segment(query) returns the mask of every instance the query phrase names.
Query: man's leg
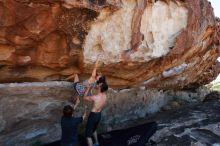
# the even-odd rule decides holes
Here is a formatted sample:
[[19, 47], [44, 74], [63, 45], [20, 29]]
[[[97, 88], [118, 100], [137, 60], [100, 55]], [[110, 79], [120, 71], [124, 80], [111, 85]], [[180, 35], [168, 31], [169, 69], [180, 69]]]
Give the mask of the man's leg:
[[87, 137], [87, 142], [88, 146], [93, 146], [92, 138], [91, 137]]
[[98, 138], [96, 130], [93, 134], [95, 140], [95, 144], [98, 145], [99, 145]]
[[94, 122], [95, 120], [95, 122], [93, 126], [94, 126], [93, 129], [94, 133], [93, 131], [93, 134], [92, 134], [95, 140], [95, 144], [98, 145], [99, 145], [99, 143], [96, 129], [97, 129], [99, 123], [101, 119], [101, 113], [96, 113], [95, 116]]
[[92, 146], [93, 144], [92, 137], [93, 133], [93, 129], [94, 123], [93, 124], [94, 120], [94, 116], [93, 113], [90, 112], [89, 116], [88, 117], [86, 128], [85, 134], [86, 136], [88, 146]]

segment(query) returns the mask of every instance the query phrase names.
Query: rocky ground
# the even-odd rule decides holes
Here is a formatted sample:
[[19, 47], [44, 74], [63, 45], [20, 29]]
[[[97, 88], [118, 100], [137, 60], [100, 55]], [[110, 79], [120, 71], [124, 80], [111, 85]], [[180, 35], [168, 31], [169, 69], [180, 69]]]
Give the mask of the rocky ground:
[[160, 112], [146, 119], [131, 122], [127, 125], [138, 124], [147, 122], [150, 120], [157, 121], [158, 125], [158, 131], [153, 135], [152, 139], [157, 143], [156, 146], [220, 146], [220, 96], [215, 92], [208, 95], [206, 99], [202, 102], [188, 105], [175, 109]]
[[[167, 107], [160, 112], [152, 115], [147, 118], [130, 121], [115, 125], [113, 128], [116, 129], [121, 129], [136, 126], [147, 122], [154, 121], [158, 122], [158, 129], [156, 133], [151, 137], [151, 142], [147, 143], [146, 146], [220, 146], [220, 99], [219, 93], [215, 92], [209, 94], [203, 102], [190, 104], [181, 106], [178, 108], [174, 107], [172, 101], [169, 109]], [[58, 146], [60, 142], [55, 142], [50, 144], [50, 146]], [[153, 144], [152, 141], [156, 142], [156, 144]]]

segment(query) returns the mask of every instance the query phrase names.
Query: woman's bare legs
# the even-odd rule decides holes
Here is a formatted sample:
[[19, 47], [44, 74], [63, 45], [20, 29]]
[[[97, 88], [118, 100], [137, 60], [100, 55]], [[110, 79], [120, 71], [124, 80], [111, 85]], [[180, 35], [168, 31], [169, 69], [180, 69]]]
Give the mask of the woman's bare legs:
[[[73, 74], [68, 77], [64, 79], [66, 80], [69, 80], [75, 77], [76, 74]], [[78, 76], [78, 75], [77, 74], [77, 76]]]
[[79, 82], [79, 79], [78, 74], [74, 74], [74, 83]]

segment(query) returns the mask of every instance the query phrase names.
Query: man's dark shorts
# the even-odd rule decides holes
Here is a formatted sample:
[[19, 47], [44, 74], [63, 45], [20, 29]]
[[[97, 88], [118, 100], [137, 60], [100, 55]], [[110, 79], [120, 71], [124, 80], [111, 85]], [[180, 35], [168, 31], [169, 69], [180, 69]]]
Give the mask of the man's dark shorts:
[[86, 137], [92, 137], [92, 135], [95, 131], [101, 119], [101, 112], [90, 112], [88, 119], [87, 125], [86, 128]]

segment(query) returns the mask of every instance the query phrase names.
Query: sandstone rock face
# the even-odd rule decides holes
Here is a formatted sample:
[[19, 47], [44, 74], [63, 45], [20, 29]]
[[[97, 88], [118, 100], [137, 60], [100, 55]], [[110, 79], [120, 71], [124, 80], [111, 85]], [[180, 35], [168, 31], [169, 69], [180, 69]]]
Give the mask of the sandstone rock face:
[[162, 0], [158, 1], [150, 0], [83, 0], [79, 1], [67, 0], [58, 0], [54, 1], [48, 0], [7, 0], [0, 2], [0, 82], [46, 81], [51, 80], [62, 80], [75, 73], [80, 73], [81, 77], [90, 74], [97, 56], [100, 55], [100, 64], [99, 71], [106, 75], [111, 86], [124, 87], [143, 84], [148, 87], [163, 88], [181, 88], [204, 84], [208, 82], [216, 76], [219, 72], [216, 62], [216, 60], [219, 55], [219, 40], [220, 36], [219, 24], [219, 20], [215, 18], [211, 4], [206, 0]]
[[[0, 146], [27, 146], [32, 145], [37, 142], [47, 143], [59, 140], [61, 136], [60, 119], [61, 119], [63, 106], [67, 104], [72, 104], [71, 100], [74, 100], [74, 92], [71, 88], [71, 83], [67, 82], [62, 82], [52, 81], [54, 82], [30, 83], [20, 83], [0, 84]], [[113, 130], [122, 126], [126, 126], [127, 121], [148, 117], [149, 114], [156, 112], [174, 98], [182, 98], [191, 102], [203, 99], [208, 92], [205, 90], [201, 90], [197, 92], [174, 92], [170, 90], [165, 91], [159, 90], [147, 90], [144, 87], [133, 89], [113, 90], [111, 89], [108, 93], [108, 102], [102, 113], [102, 119], [99, 128], [99, 132]], [[91, 104], [81, 100], [81, 102], [75, 112], [75, 116], [80, 116], [85, 109], [85, 104], [89, 107], [87, 112], [91, 111]]]

